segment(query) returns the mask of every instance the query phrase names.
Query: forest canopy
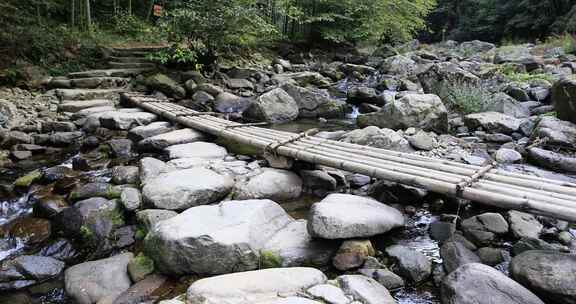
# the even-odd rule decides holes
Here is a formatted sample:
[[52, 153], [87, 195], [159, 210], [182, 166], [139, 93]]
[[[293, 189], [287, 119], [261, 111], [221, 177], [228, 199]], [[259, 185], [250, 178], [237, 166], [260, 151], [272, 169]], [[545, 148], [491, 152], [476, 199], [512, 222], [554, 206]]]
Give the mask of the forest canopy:
[[[87, 59], [97, 58], [94, 46], [138, 43], [149, 44], [168, 43], [179, 46], [165, 60], [173, 60], [175, 55], [179, 61], [194, 60], [200, 51], [214, 54], [235, 53], [240, 49], [248, 49], [279, 41], [295, 42], [309, 44], [335, 44], [356, 45], [360, 43], [374, 45], [404, 42], [415, 37], [428, 42], [452, 39], [460, 41], [476, 39], [498, 43], [505, 41], [529, 41], [544, 40], [552, 35], [576, 32], [576, 3], [570, 0], [305, 0], [124, 0], [2, 0], [0, 4], [0, 48], [0, 68], [9, 66], [19, 59], [61, 72], [91, 66]], [[161, 6], [161, 16], [153, 16], [154, 5]]]

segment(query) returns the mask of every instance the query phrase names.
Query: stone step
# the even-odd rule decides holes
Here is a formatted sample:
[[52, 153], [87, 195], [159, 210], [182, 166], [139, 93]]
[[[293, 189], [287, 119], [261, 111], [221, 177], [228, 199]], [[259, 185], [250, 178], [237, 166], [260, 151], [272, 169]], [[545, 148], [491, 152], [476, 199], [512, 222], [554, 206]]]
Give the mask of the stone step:
[[93, 70], [71, 73], [67, 76], [72, 79], [83, 78], [106, 77], [133, 77], [146, 72], [153, 70], [153, 68], [127, 68], [123, 69], [111, 69]]
[[86, 109], [93, 108], [99, 108], [108, 107], [112, 108], [114, 106], [114, 102], [112, 100], [102, 99], [94, 99], [90, 100], [79, 100], [67, 101], [59, 105], [58, 106], [58, 111], [63, 112], [67, 112], [76, 113]]
[[144, 47], [140, 48], [114, 48], [112, 51], [113, 55], [119, 57], [145, 57], [147, 54], [158, 51], [165, 48], [166, 47]]
[[91, 77], [89, 78], [82, 78], [70, 79], [56, 78], [52, 80], [49, 84], [50, 88], [70, 89], [74, 88], [91, 89], [98, 89], [119, 88], [127, 86], [131, 80], [129, 78], [115, 77]]
[[109, 62], [109, 66], [113, 68], [154, 68], [156, 64], [152, 63], [143, 63], [125, 62]]
[[140, 57], [119, 57], [114, 56], [110, 57], [110, 60], [117, 62], [132, 63], [148, 63], [150, 62], [148, 59]]
[[56, 94], [62, 101], [77, 100], [107, 99], [116, 100], [120, 99], [119, 98], [119, 93], [127, 91], [125, 89], [56, 89]]

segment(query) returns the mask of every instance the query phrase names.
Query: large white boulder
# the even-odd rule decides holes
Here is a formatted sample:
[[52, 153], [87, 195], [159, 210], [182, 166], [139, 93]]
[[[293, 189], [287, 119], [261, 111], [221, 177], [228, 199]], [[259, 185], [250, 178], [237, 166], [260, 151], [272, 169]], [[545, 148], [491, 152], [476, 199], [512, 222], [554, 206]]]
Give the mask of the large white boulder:
[[158, 209], [179, 210], [184, 210], [191, 207], [213, 203], [225, 197], [233, 188], [234, 182], [231, 177], [219, 174], [211, 170], [203, 168], [193, 168], [189, 169], [169, 172], [161, 174], [153, 178], [145, 179], [146, 183], [143, 188], [143, 198], [145, 202]]
[[227, 201], [218, 205], [202, 206], [191, 208], [176, 216], [161, 222], [154, 226], [145, 240], [146, 254], [156, 261], [156, 266], [163, 272], [173, 274], [206, 274], [210, 275], [253, 270], [259, 268], [260, 251], [271, 238], [294, 220], [276, 203], [269, 200], [248, 200], [246, 201]]
[[187, 295], [187, 304], [217, 304], [215, 303], [238, 304], [271, 303], [284, 303], [278, 294], [296, 294], [302, 292], [311, 287], [316, 285], [326, 283], [327, 277], [320, 271], [313, 268], [276, 268], [223, 275], [215, 277], [203, 279], [195, 282], [188, 288]]
[[308, 230], [312, 236], [327, 239], [341, 239], [367, 237], [385, 233], [392, 229], [404, 226], [404, 217], [401, 212], [395, 209], [368, 197], [364, 197], [346, 194], [331, 194], [320, 202], [314, 204], [311, 208], [308, 224]]
[[236, 187], [235, 198], [243, 200], [246, 199], [269, 199], [277, 201], [285, 201], [295, 199], [301, 195], [302, 189], [302, 181], [300, 177], [291, 171], [269, 168], [264, 168], [260, 172], [244, 181], [238, 183]]
[[132, 285], [127, 270], [128, 264], [133, 257], [133, 253], [124, 253], [110, 258], [82, 263], [68, 268], [65, 272], [65, 286], [66, 292], [77, 304], [92, 304], [97, 303], [103, 298], [118, 295], [125, 291]]

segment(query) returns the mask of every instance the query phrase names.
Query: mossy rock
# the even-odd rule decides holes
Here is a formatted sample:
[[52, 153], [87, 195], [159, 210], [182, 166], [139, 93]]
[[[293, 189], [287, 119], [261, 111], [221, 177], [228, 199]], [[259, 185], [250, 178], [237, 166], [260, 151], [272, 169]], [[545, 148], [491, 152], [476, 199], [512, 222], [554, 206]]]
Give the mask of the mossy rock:
[[217, 144], [224, 146], [231, 152], [236, 154], [245, 155], [257, 156], [261, 155], [262, 151], [255, 147], [250, 145], [243, 144], [233, 140], [229, 139], [222, 138], [218, 138], [216, 141]]
[[261, 268], [278, 268], [282, 267], [282, 258], [275, 253], [270, 251], [261, 251], [260, 254], [260, 264]]
[[35, 170], [26, 175], [19, 178], [14, 182], [14, 186], [17, 187], [22, 188], [26, 188], [30, 187], [33, 183], [37, 181], [42, 177], [42, 172], [41, 174], [40, 170]]
[[154, 261], [142, 253], [140, 253], [129, 262], [128, 267], [128, 272], [132, 280], [136, 282], [143, 280], [146, 276], [153, 273], [155, 268], [154, 265]]

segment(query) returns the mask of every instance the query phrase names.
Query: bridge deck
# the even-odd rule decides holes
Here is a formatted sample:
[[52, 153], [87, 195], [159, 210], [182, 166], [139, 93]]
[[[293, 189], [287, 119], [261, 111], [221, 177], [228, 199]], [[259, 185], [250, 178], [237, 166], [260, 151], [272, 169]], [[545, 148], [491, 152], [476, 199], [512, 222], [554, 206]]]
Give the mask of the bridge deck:
[[495, 164], [477, 166], [439, 159], [429, 158], [411, 154], [341, 142], [303, 134], [298, 134], [261, 128], [249, 124], [244, 125], [221, 118], [209, 113], [198, 112], [170, 102], [135, 93], [123, 93], [123, 100], [150, 112], [155, 113], [173, 122], [217, 136], [255, 147], [264, 151], [291, 158], [362, 174], [381, 179], [426, 189], [434, 192], [457, 197], [506, 209], [512, 209], [576, 222], [576, 184], [537, 177], [532, 175], [513, 173], [499, 169]]

